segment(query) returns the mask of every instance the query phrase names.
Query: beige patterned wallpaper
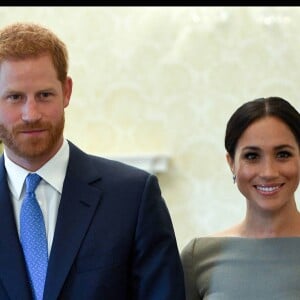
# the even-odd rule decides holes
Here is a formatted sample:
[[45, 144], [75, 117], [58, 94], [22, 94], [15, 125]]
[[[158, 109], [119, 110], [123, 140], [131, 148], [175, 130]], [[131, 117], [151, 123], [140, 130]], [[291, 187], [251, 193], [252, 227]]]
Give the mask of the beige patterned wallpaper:
[[126, 154], [133, 155], [159, 153], [170, 156], [169, 168], [166, 172], [158, 174], [163, 194], [171, 213], [180, 249], [194, 236], [207, 234], [231, 225], [243, 217], [245, 201], [233, 184], [230, 171], [226, 163], [223, 142], [226, 122], [233, 111], [244, 101], [266, 96], [283, 96], [300, 110], [300, 34], [300, 7], [0, 7], [0, 26], [16, 21], [34, 21], [49, 27], [67, 43], [70, 54], [70, 73], [74, 81], [73, 97], [66, 116], [66, 137], [87, 151], [104, 156]]

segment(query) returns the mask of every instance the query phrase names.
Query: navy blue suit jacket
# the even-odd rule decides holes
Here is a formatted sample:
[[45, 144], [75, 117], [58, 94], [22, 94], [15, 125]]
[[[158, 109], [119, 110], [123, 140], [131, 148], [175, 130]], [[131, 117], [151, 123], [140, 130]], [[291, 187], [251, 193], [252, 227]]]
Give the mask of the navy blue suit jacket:
[[[172, 223], [165, 203], [161, 196], [161, 192], [156, 177], [145, 172], [118, 162], [86, 154], [70, 142], [70, 158], [64, 183], [49, 263], [44, 295], [45, 300], [65, 299], [69, 300], [124, 300], [131, 299], [148, 300], [185, 300], [183, 272]], [[25, 263], [17, 232], [2, 155], [0, 162], [0, 299], [27, 300], [31, 299], [31, 292], [25, 267]]]

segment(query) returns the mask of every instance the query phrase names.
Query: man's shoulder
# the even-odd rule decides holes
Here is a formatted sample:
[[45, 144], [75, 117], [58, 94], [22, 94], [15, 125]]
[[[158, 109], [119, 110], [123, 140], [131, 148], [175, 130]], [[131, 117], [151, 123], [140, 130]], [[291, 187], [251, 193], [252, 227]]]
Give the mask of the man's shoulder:
[[144, 170], [138, 168], [120, 161], [115, 160], [110, 158], [99, 155], [92, 154], [84, 151], [77, 146], [69, 142], [70, 148], [70, 160], [72, 164], [80, 165], [82, 169], [88, 168], [89, 170], [96, 169], [100, 172], [105, 172], [106, 175], [117, 176], [129, 176], [148, 177], [150, 174]]

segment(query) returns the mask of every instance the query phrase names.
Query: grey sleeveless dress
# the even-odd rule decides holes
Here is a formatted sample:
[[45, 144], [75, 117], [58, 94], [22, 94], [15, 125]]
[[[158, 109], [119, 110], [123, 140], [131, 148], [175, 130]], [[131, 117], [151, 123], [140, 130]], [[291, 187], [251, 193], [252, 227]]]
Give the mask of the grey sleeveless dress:
[[192, 300], [201, 299], [212, 300], [300, 300], [300, 238], [266, 238], [262, 239], [231, 237], [203, 237], [191, 240], [184, 248], [181, 253], [182, 262], [184, 270], [186, 289], [186, 300]]

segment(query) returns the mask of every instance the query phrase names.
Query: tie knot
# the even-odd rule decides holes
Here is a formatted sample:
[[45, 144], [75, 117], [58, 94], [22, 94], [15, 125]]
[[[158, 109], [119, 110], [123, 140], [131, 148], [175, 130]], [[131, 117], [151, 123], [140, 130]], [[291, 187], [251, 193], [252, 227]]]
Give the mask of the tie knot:
[[41, 178], [38, 174], [34, 173], [29, 173], [26, 178], [26, 192], [29, 193], [33, 193], [35, 190], [41, 179]]

